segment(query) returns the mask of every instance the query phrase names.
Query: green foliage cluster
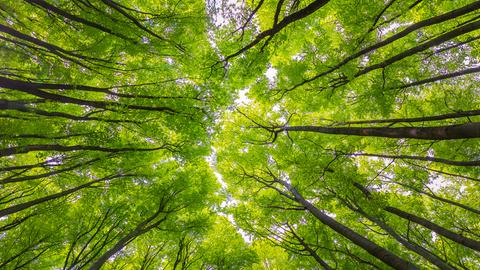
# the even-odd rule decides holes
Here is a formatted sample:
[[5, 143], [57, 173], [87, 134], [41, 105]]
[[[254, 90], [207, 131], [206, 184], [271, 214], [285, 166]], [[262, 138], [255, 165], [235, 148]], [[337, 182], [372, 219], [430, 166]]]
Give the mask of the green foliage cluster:
[[0, 269], [375, 269], [477, 269], [480, 264], [480, 109], [479, 86], [480, 1], [373, 0], [369, 1], [326, 0], [181, 1], [125, 0], [2, 0], [0, 10]]

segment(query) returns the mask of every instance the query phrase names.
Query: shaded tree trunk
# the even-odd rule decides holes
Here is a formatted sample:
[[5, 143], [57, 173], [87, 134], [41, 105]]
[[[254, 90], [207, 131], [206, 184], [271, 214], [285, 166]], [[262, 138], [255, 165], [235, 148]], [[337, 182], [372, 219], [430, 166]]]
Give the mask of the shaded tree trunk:
[[480, 242], [463, 236], [453, 232], [432, 222], [428, 220], [412, 214], [403, 211], [397, 208], [388, 206], [384, 208], [387, 211], [400, 217], [421, 225], [433, 231], [438, 234], [458, 243], [462, 245], [470, 248], [474, 250], [480, 251]]
[[55, 175], [65, 172], [74, 170], [74, 169], [86, 166], [100, 160], [100, 158], [96, 158], [85, 162], [76, 164], [72, 166], [42, 174], [32, 175], [20, 177], [7, 177], [3, 179], [0, 180], [0, 184], [5, 185], [3, 184], [18, 182], [27, 181], [32, 180], [39, 179]]
[[[168, 202], [168, 200], [162, 200], [157, 211], [151, 216], [136, 226], [136, 228], [130, 232], [118, 241], [113, 247], [108, 250], [103, 254], [90, 266], [89, 270], [95, 270], [100, 269], [107, 260], [120, 251], [127, 245], [136, 238], [141, 235], [142, 235], [155, 228], [167, 219], [167, 212], [165, 212], [166, 205]], [[165, 216], [158, 220], [152, 223], [152, 221], [158, 217], [161, 213], [165, 213]]]
[[83, 24], [101, 31], [118, 37], [136, 43], [133, 39], [127, 37], [120, 33], [115, 32], [112, 30], [104, 26], [77, 16], [50, 4], [43, 0], [24, 0], [30, 3], [39, 6], [43, 8], [47, 11], [57, 14], [63, 17]]
[[42, 203], [46, 202], [66, 196], [80, 190], [91, 186], [96, 183], [117, 178], [131, 176], [133, 175], [116, 175], [114, 176], [106, 177], [101, 179], [95, 180], [73, 188], [54, 194], [27, 202], [16, 205], [0, 210], [0, 217], [1, 217], [16, 213]]
[[228, 61], [233, 58], [247, 51], [259, 43], [267, 37], [273, 38], [272, 37], [293, 22], [300, 20], [310, 15], [325, 5], [330, 1], [328, 0], [315, 0], [304, 8], [287, 16], [277, 23], [271, 28], [262, 32], [256, 36], [254, 40], [236, 52], [225, 57], [224, 61]]
[[311, 132], [327, 134], [352, 135], [357, 136], [393, 138], [409, 138], [425, 140], [447, 140], [473, 138], [480, 138], [480, 122], [443, 126], [427, 127], [400, 127], [396, 128], [384, 127], [335, 127], [313, 126], [289, 126], [278, 128], [282, 131], [295, 132]]
[[0, 157], [39, 151], [51, 151], [68, 152], [81, 150], [90, 151], [95, 151], [113, 153], [125, 152], [134, 151], [153, 151], [163, 149], [167, 149], [169, 146], [162, 146], [154, 148], [109, 148], [98, 146], [76, 145], [68, 146], [53, 144], [51, 145], [32, 145], [20, 146], [8, 148], [0, 149]]
[[294, 228], [287, 223], [287, 227], [288, 226], [291, 233], [294, 237], [300, 244], [304, 249], [306, 251], [310, 254], [310, 256], [314, 258], [325, 270], [332, 270], [335, 268], [333, 268], [326, 263], [317, 253], [316, 251], [311, 248], [309, 244], [304, 241], [304, 239], [295, 232]]
[[480, 8], [480, 0], [473, 3], [447, 13], [430, 18], [416, 23], [410, 26], [386, 39], [368, 47], [357, 52], [349, 56], [336, 65], [321, 73], [294, 86], [286, 91], [290, 91], [295, 89], [305, 84], [313, 81], [319, 78], [329, 74], [343, 66], [352, 60], [383, 47], [393, 42], [402, 38], [415, 31], [425, 27], [441, 23], [461, 16], [476, 10]]
[[395, 232], [395, 230], [383, 222], [378, 219], [374, 217], [369, 215], [360, 208], [356, 208], [350, 205], [346, 205], [353, 211], [358, 213], [374, 223], [385, 231], [390, 235], [397, 241], [406, 248], [414, 252], [422, 257], [440, 269], [445, 270], [454, 270], [455, 268], [451, 266], [446, 262], [441, 259], [437, 256], [421, 246], [406, 239], [401, 236]]
[[414, 191], [427, 196], [431, 198], [448, 204], [453, 205], [458, 207], [476, 214], [480, 215], [480, 210], [471, 207], [442, 197], [440, 197], [434, 194], [427, 192], [424, 191], [413, 186], [398, 182], [394, 181], [392, 182], [394, 183], [404, 187], [408, 188]]
[[[457, 111], [453, 113], [448, 113], [439, 115], [419, 117], [405, 118], [382, 119], [366, 120], [349, 121], [341, 122], [335, 122], [331, 125], [333, 126], [356, 125], [359, 124], [377, 124], [386, 123], [390, 124], [390, 126], [396, 123], [410, 123], [419, 122], [438, 121], [442, 120], [460, 118], [480, 115], [480, 110], [468, 110], [466, 111]], [[480, 66], [479, 69], [480, 72]]]
[[396, 269], [418, 269], [415, 265], [401, 258], [382, 247], [360, 235], [327, 215], [314, 206], [300, 195], [296, 189], [286, 182], [278, 179], [275, 180], [285, 186], [293, 195], [295, 200], [303, 206], [321, 222], [348, 239], [360, 247], [386, 264]]
[[171, 108], [162, 106], [158, 107], [145, 106], [141, 105], [125, 104], [114, 102], [101, 101], [80, 99], [52, 93], [44, 91], [39, 89], [39, 84], [31, 83], [19, 80], [15, 80], [0, 76], [0, 87], [6, 88], [19, 91], [35, 96], [45, 99], [54, 101], [62, 103], [73, 104], [84, 106], [88, 106], [101, 109], [112, 110], [119, 107], [123, 107], [129, 109], [152, 111], [164, 112], [170, 114], [176, 113], [176, 111]]
[[30, 113], [42, 116], [51, 117], [57, 117], [79, 121], [96, 121], [110, 123], [139, 123], [138, 121], [126, 120], [107, 119], [103, 118], [86, 116], [78, 116], [66, 113], [60, 112], [51, 112], [27, 106], [30, 104], [24, 102], [9, 100], [4, 100], [0, 99], [0, 110], [13, 110], [23, 112]]
[[[447, 41], [457, 37], [471, 32], [476, 30], [480, 28], [480, 21], [476, 21], [454, 29], [431, 40], [416, 46], [412, 48], [402, 52], [380, 63], [369, 66], [361, 70], [354, 75], [354, 77], [358, 77], [366, 74], [377, 69], [384, 68], [407, 57], [411, 56], [419, 52], [421, 52], [427, 49], [441, 44]], [[474, 9], [478, 9], [479, 2], [478, 1], [474, 4], [478, 6]]]
[[458, 161], [441, 158], [431, 157], [428, 156], [424, 157], [420, 156], [398, 155], [373, 154], [367, 153], [348, 153], [342, 155], [349, 156], [360, 156], [377, 157], [381, 158], [400, 159], [412, 160], [427, 161], [446, 164], [448, 165], [457, 166], [462, 166], [466, 167], [475, 166], [480, 166], [480, 160], [464, 161]]
[[[388, 206], [383, 208], [384, 210], [402, 218], [418, 224], [435, 232], [438, 234], [447, 238], [462, 245], [478, 251], [480, 251], [480, 241], [468, 238], [456, 233], [449, 230], [430, 221], [426, 219], [404, 211], [394, 207]], [[354, 186], [360, 190], [367, 198], [371, 199], [371, 194], [369, 190], [360, 184], [354, 181]]]

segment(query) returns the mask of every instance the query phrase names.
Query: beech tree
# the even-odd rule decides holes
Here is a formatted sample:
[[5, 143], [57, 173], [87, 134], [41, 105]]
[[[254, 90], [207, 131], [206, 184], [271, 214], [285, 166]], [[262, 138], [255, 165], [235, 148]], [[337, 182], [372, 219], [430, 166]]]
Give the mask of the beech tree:
[[337, 0], [167, 1], [81, 0], [65, 1], [39, 0], [4, 0], [0, 5], [0, 269], [476, 269], [480, 263], [479, 190], [480, 174], [480, 106], [479, 91], [480, 1], [467, 0], [451, 1], [394, 0], [356, 1]]

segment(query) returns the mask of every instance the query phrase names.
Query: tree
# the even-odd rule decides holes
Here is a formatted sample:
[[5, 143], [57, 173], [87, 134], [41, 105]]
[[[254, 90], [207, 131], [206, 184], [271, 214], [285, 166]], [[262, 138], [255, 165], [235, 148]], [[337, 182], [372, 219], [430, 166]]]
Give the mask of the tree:
[[87, 0], [62, 1], [42, 0], [7, 0], [0, 3], [0, 243], [0, 269], [300, 269], [473, 269], [480, 264], [479, 191], [479, 154], [480, 120], [479, 87], [480, 1], [375, 0], [354, 2], [343, 0], [163, 1]]

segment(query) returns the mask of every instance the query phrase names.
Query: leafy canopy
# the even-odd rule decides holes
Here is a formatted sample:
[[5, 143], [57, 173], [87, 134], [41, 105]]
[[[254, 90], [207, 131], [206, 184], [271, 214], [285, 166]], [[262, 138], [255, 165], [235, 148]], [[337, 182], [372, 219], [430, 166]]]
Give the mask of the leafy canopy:
[[478, 199], [480, 192], [480, 106], [479, 91], [480, 1], [465, 0], [451, 1], [394, 0], [356, 1], [339, 0], [167, 1], [82, 0], [64, 1], [40, 0], [3, 0], [0, 5], [0, 269], [434, 269], [474, 269], [480, 265], [480, 203]]

